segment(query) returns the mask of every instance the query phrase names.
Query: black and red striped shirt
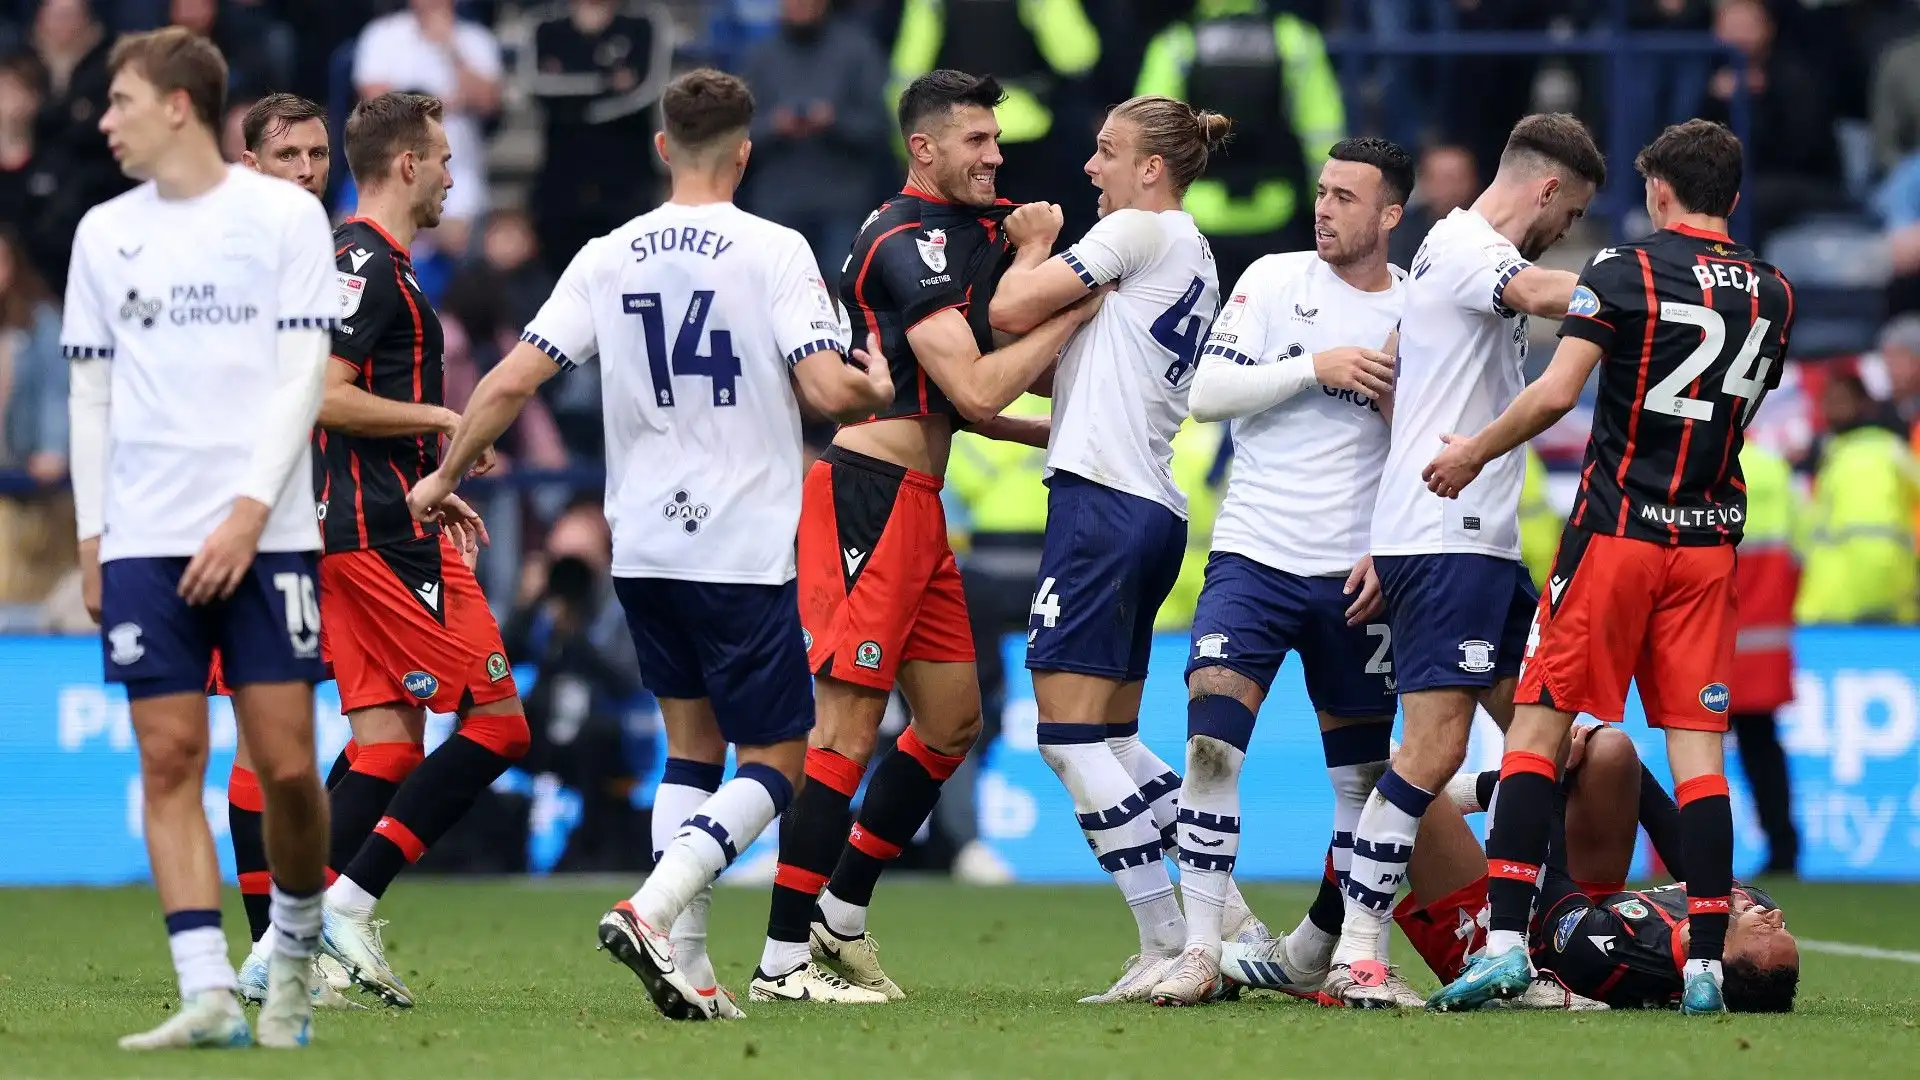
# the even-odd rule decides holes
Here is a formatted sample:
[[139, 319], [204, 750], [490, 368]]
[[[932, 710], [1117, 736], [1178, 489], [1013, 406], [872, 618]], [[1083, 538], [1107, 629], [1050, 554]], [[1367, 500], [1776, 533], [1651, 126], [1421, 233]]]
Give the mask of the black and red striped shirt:
[[988, 208], [955, 204], [909, 187], [876, 209], [859, 232], [842, 272], [841, 297], [853, 329], [852, 347], [864, 347], [868, 336], [876, 337], [889, 362], [896, 393], [893, 403], [872, 419], [958, 414], [944, 390], [924, 371], [908, 343], [906, 331], [923, 320], [948, 309], [957, 309], [966, 317], [983, 355], [994, 348], [987, 314], [992, 293], [1012, 258], [1001, 224], [1014, 205], [1005, 199]]
[[[1687, 958], [1687, 940], [1681, 932], [1688, 922], [1688, 897], [1683, 883], [1589, 897], [1564, 874], [1549, 868], [1543, 878], [1530, 940], [1535, 966], [1553, 972], [1571, 991], [1618, 1008], [1662, 1008], [1678, 1000], [1683, 988], [1682, 969]], [[1735, 889], [1761, 908], [1777, 908], [1773, 898], [1757, 887], [1736, 883]]]
[[[336, 262], [342, 298], [341, 318], [332, 338], [333, 362], [347, 364], [356, 371], [356, 385], [379, 397], [417, 404], [443, 405], [443, 334], [441, 323], [416, 280], [407, 251], [378, 225], [364, 218], [350, 218], [335, 230]], [[405, 498], [412, 485], [439, 465], [439, 434], [395, 437], [366, 437], [315, 429], [315, 487], [327, 553], [378, 547], [423, 537], [438, 528], [414, 522]]]
[[1585, 269], [1559, 334], [1589, 341], [1604, 349], [1595, 414], [1571, 525], [1599, 533], [1679, 546], [1738, 544], [1745, 519], [1745, 487], [1738, 462], [1746, 427], [1768, 390], [1778, 386], [1794, 313], [1793, 289], [1781, 272], [1726, 236], [1676, 225], [1635, 243], [1601, 250]]

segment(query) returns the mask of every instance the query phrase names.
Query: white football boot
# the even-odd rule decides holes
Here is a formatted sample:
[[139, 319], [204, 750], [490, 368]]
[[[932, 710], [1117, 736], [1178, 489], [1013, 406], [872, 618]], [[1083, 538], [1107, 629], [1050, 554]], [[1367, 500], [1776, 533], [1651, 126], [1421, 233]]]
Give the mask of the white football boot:
[[1608, 1011], [1611, 1007], [1602, 1002], [1574, 993], [1550, 973], [1540, 971], [1520, 995], [1509, 999], [1496, 999], [1483, 1005], [1483, 1009], [1533, 1010], [1548, 1011]]
[[883, 993], [855, 986], [812, 961], [780, 976], [770, 976], [757, 969], [750, 985], [749, 1000], [756, 1002], [795, 1001], [814, 1001], [842, 1004], [884, 1004], [890, 1000]]
[[1119, 979], [1106, 991], [1078, 999], [1081, 1004], [1108, 1004], [1146, 1001], [1150, 998], [1155, 987], [1165, 979], [1179, 959], [1178, 954], [1162, 956], [1136, 955], [1129, 958]]
[[1152, 988], [1151, 1002], [1160, 1006], [1186, 1006], [1204, 1004], [1214, 999], [1222, 982], [1220, 962], [1212, 950], [1203, 945], [1194, 945], [1184, 950], [1162, 980]]
[[135, 1051], [196, 1048], [224, 1049], [249, 1047], [252, 1043], [252, 1036], [237, 998], [226, 990], [202, 991], [184, 1002], [176, 1013], [160, 1025], [146, 1032], [126, 1036], [117, 1041], [120, 1049]]
[[715, 984], [699, 986], [674, 961], [672, 941], [668, 934], [639, 920], [629, 901], [621, 901], [600, 920], [598, 928], [599, 945], [627, 967], [640, 979], [657, 1009], [670, 1020], [703, 1021], [717, 1018], [720, 1010], [717, 1001], [725, 996]]
[[290, 957], [274, 952], [267, 961], [267, 988], [257, 1025], [257, 1041], [261, 1046], [279, 1049], [292, 1049], [306, 1046], [310, 1042], [315, 993], [325, 985], [319, 982], [311, 959]]
[[814, 961], [822, 962], [854, 986], [881, 994], [888, 1001], [903, 1000], [906, 996], [899, 986], [883, 971], [878, 960], [878, 946], [871, 933], [863, 933], [859, 938], [849, 939], [841, 937], [821, 922], [811, 924], [810, 941]]
[[389, 1004], [403, 1008], [411, 1007], [413, 1003], [410, 991], [385, 959], [381, 929], [387, 922], [349, 913], [328, 903], [323, 910], [322, 949], [339, 963], [357, 985], [375, 994]]

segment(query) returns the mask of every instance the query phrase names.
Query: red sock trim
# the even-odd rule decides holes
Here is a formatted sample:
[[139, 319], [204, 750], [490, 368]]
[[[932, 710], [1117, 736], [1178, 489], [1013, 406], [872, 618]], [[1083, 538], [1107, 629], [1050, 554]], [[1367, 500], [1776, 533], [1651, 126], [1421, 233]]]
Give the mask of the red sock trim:
[[354, 738], [350, 738], [343, 748], [343, 753], [350, 765], [356, 760], [361, 751], [361, 747]]
[[867, 830], [857, 822], [851, 830], [848, 842], [850, 846], [868, 856], [883, 861], [895, 859], [902, 853], [902, 848], [883, 839]]
[[264, 809], [264, 802], [257, 776], [253, 771], [235, 764], [232, 768], [228, 779], [227, 794], [228, 802], [236, 809], [246, 812], [261, 813]]
[[1578, 881], [1574, 883], [1588, 899], [1598, 901], [1625, 889], [1625, 880], [1619, 881], [1590, 882]]
[[1705, 774], [1682, 782], [1677, 785], [1675, 794], [1678, 805], [1684, 807], [1690, 803], [1705, 798], [1716, 796], [1728, 797], [1730, 795], [1727, 780], [1723, 774]]
[[379, 743], [361, 746], [352, 759], [348, 770], [397, 784], [403, 782], [424, 760], [424, 749], [421, 744], [406, 742], [402, 743]]
[[1493, 879], [1500, 879], [1516, 881], [1531, 885], [1537, 885], [1540, 872], [1539, 865], [1521, 863], [1513, 860], [1488, 858], [1488, 878]]
[[416, 862], [425, 854], [426, 846], [414, 832], [402, 822], [390, 816], [380, 818], [372, 834], [384, 837], [399, 849], [409, 864]]
[[508, 761], [517, 761], [525, 755], [530, 746], [530, 729], [523, 714], [487, 714], [464, 717], [458, 733]]
[[1725, 896], [1710, 898], [1689, 896], [1688, 901], [1688, 916], [1701, 915], [1730, 915], [1730, 898]]
[[324, 869], [323, 877], [324, 887], [330, 887], [340, 876], [339, 872], [330, 867]]
[[1558, 780], [1557, 767], [1552, 759], [1530, 751], [1514, 750], [1505, 753], [1502, 759], [1501, 780], [1515, 775], [1529, 773], [1542, 776], [1551, 782]]
[[271, 873], [267, 871], [252, 871], [238, 874], [238, 882], [240, 894], [250, 896], [269, 895], [271, 890]]
[[817, 897], [826, 887], [828, 880], [827, 875], [818, 873], [789, 864], [777, 863], [774, 881], [775, 886], [789, 889]]
[[1326, 880], [1335, 884], [1339, 884], [1338, 874], [1335, 868], [1330, 850], [1326, 855], [1324, 859], [1323, 873]]
[[861, 765], [834, 751], [822, 748], [809, 748], [806, 754], [804, 771], [807, 778], [820, 783], [851, 799], [857, 790], [864, 771]]
[[945, 782], [964, 760], [964, 756], [956, 757], [939, 753], [926, 746], [910, 726], [897, 738], [896, 749], [906, 753], [920, 763], [930, 776], [937, 781]]

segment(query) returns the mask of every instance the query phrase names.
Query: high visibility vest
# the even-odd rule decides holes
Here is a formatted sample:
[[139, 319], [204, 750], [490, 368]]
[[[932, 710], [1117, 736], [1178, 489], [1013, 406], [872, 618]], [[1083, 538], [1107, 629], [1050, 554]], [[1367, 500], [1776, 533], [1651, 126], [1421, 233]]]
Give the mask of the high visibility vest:
[[1208, 173], [1190, 185], [1182, 206], [1208, 236], [1256, 236], [1283, 229], [1310, 198], [1312, 181], [1346, 127], [1341, 91], [1317, 28], [1292, 13], [1271, 18], [1271, 41], [1259, 31], [1268, 25], [1264, 5], [1248, 0], [1221, 0], [1207, 6], [1202, 18], [1167, 28], [1149, 43], [1136, 84], [1136, 94], [1173, 97], [1229, 115], [1238, 133], [1228, 151], [1209, 163]]
[[1100, 39], [1080, 0], [906, 0], [893, 50], [887, 106], [890, 113], [904, 88], [915, 78], [938, 68], [952, 68], [976, 74], [994, 73], [1006, 92], [1006, 100], [995, 110], [1002, 144], [1032, 143], [1043, 138], [1053, 129], [1053, 88], [1059, 77], [1078, 77], [1090, 73], [1100, 56]]
[[1735, 585], [1738, 609], [1737, 640], [1730, 686], [1734, 713], [1771, 713], [1794, 699], [1792, 636], [1795, 600], [1800, 581], [1800, 567], [1794, 545], [1800, 500], [1789, 463], [1777, 455], [1749, 441], [1739, 457], [1745, 481], [1747, 514], [1738, 555]]
[[1920, 508], [1920, 468], [1900, 438], [1884, 429], [1865, 426], [1833, 436], [1824, 451], [1817, 476], [1794, 615], [1798, 624], [1913, 623], [1920, 620], [1920, 569], [1915, 556], [1912, 525]]
[[[1045, 450], [1016, 443], [990, 439], [963, 430], [954, 435], [944, 485], [960, 502], [970, 534], [1027, 534], [1038, 536], [1044, 532], [1047, 514], [1047, 490], [1044, 483]], [[1052, 408], [1048, 400], [1029, 394], [1016, 399], [1003, 413], [1012, 416], [1046, 416]], [[964, 537], [955, 539], [958, 547]]]
[[1227, 428], [1225, 423], [1201, 423], [1188, 419], [1172, 441], [1173, 453], [1172, 471], [1176, 484], [1187, 497], [1189, 516], [1186, 549], [1178, 579], [1155, 619], [1155, 631], [1179, 631], [1191, 627], [1211, 546], [1211, 534], [1225, 486], [1223, 477], [1215, 485], [1217, 463]]
[[1524, 447], [1525, 471], [1519, 507], [1519, 523], [1522, 558], [1537, 590], [1543, 590], [1551, 573], [1561, 533], [1565, 524], [1564, 519], [1552, 504], [1548, 487], [1548, 472], [1538, 453], [1529, 444]]

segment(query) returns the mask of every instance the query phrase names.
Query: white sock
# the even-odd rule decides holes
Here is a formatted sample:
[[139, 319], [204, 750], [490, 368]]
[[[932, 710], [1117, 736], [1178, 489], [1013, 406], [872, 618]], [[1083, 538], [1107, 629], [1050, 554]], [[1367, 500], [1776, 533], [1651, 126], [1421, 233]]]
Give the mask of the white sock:
[[792, 942], [778, 941], [768, 938], [765, 943], [758, 967], [758, 973], [776, 978], [792, 972], [804, 965], [811, 959], [810, 942]]
[[1303, 917], [1302, 923], [1284, 938], [1288, 971], [1298, 974], [1323, 970], [1329, 965], [1334, 948], [1336, 939], [1313, 923], [1310, 917]]
[[1434, 797], [1388, 769], [1367, 801], [1356, 828], [1355, 849], [1346, 888], [1345, 918], [1333, 962], [1346, 963], [1377, 958], [1396, 894], [1404, 881], [1413, 850], [1419, 820]]
[[1525, 935], [1519, 931], [1505, 930], [1488, 930], [1483, 955], [1494, 956], [1516, 948], [1524, 950], [1526, 946]]
[[1463, 815], [1471, 815], [1487, 809], [1480, 804], [1478, 791], [1479, 773], [1469, 771], [1456, 774], [1445, 787], [1445, 795], [1459, 810]]
[[265, 933], [258, 939], [252, 943], [249, 954], [250, 958], [256, 957], [264, 961], [269, 958], [273, 950], [277, 933], [274, 927], [270, 924]]
[[295, 896], [284, 891], [276, 880], [271, 886], [270, 903], [271, 928], [268, 935], [273, 941], [273, 950], [286, 958], [311, 960], [319, 951], [324, 896], [319, 890], [303, 896]]
[[1040, 734], [1042, 756], [1066, 786], [1073, 801], [1077, 820], [1099, 863], [1118, 885], [1137, 922], [1142, 955], [1170, 955], [1179, 951], [1188, 935], [1163, 857], [1163, 841], [1148, 802], [1105, 739], [1102, 726], [1043, 723]]
[[237, 989], [237, 977], [228, 957], [226, 937], [217, 922], [213, 925], [175, 931], [169, 934], [169, 944], [181, 996], [184, 1002], [203, 992]]
[[1240, 841], [1241, 823], [1238, 783], [1246, 753], [1222, 739], [1197, 734], [1188, 740], [1187, 774], [1182, 790], [1178, 824], [1182, 875], [1181, 886], [1188, 923], [1187, 947], [1218, 949], [1221, 938], [1221, 917]]
[[823, 890], [817, 903], [824, 922], [834, 933], [844, 938], [852, 939], [862, 937], [866, 932], [868, 908], [839, 899], [829, 888]]
[[1148, 804], [1156, 827], [1162, 835], [1164, 851], [1171, 856], [1177, 854], [1178, 844], [1175, 831], [1182, 778], [1139, 738], [1136, 722], [1127, 725], [1108, 725], [1106, 743]]
[[752, 843], [785, 806], [792, 793], [791, 783], [772, 767], [749, 763], [700, 806], [670, 841], [652, 873], [630, 900], [637, 917], [652, 928], [668, 928], [737, 856], [739, 850]]
[[[1716, 985], [1724, 986], [1722, 964], [1721, 960], [1705, 959], [1688, 959], [1683, 968], [1683, 979], [1699, 972], [1711, 973]], [[1491, 932], [1488, 939], [1491, 946]]]
[[338, 910], [362, 919], [370, 917], [375, 909], [376, 898], [346, 876], [338, 876], [325, 893], [326, 903]]
[[[679, 829], [719, 787], [724, 771], [723, 765], [669, 757], [654, 796], [651, 832], [653, 853], [656, 864]], [[713, 984], [711, 964], [706, 952], [707, 922], [712, 893], [711, 885], [692, 900], [670, 929], [676, 963], [683, 966], [696, 984], [703, 986]]]
[[[1354, 835], [1367, 801], [1389, 764], [1386, 760], [1349, 765], [1329, 767], [1328, 774], [1335, 796], [1333, 838], [1330, 853], [1336, 877], [1344, 890], [1351, 874]], [[1374, 958], [1388, 964], [1391, 933], [1378, 934]]]

